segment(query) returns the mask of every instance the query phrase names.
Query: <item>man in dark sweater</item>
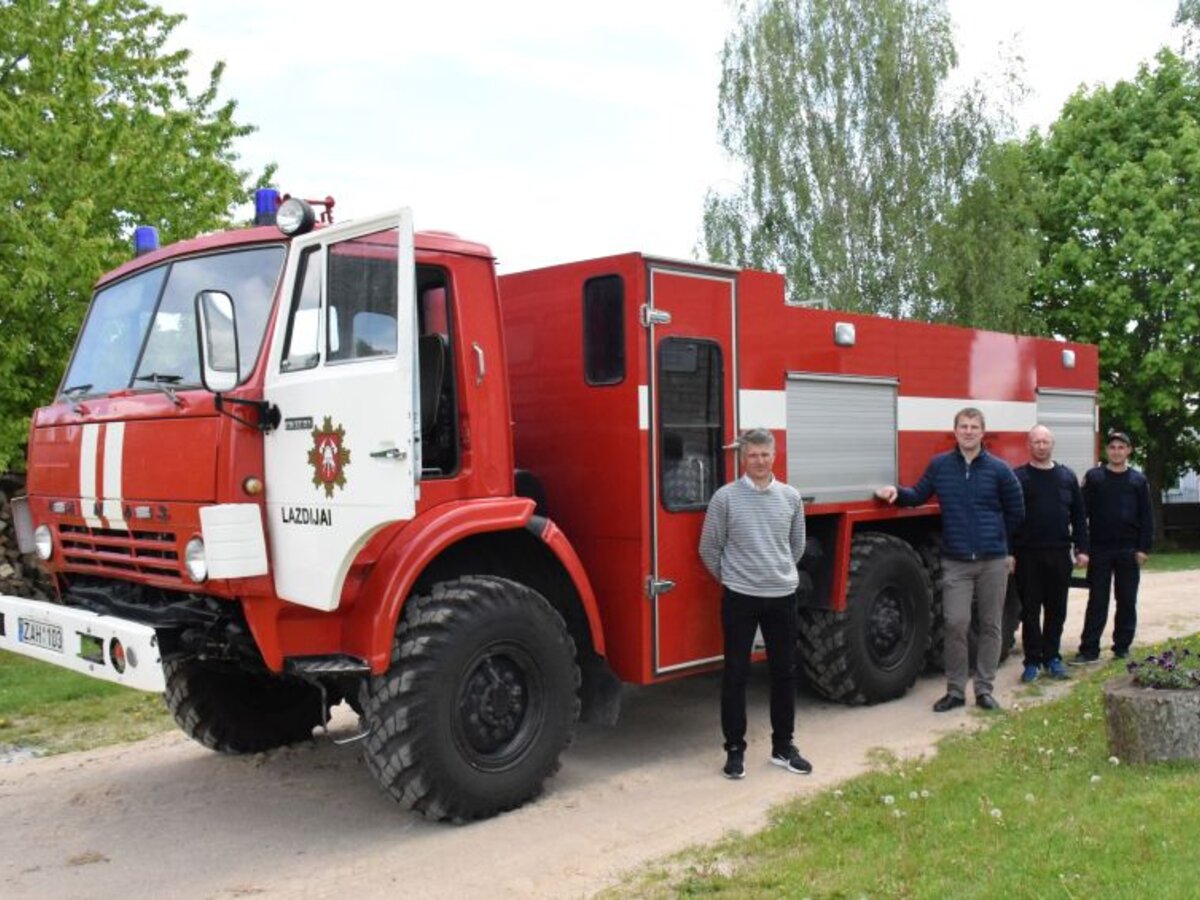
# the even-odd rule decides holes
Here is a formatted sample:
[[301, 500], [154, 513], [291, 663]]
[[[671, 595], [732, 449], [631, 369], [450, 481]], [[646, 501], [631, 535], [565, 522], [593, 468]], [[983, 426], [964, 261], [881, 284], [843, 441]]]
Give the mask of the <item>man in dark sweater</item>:
[[1153, 520], [1148, 481], [1141, 472], [1128, 465], [1132, 444], [1127, 433], [1114, 431], [1109, 433], [1106, 447], [1107, 465], [1093, 468], [1085, 476], [1082, 492], [1087, 512], [1092, 551], [1088, 568], [1089, 596], [1078, 655], [1071, 660], [1078, 665], [1095, 662], [1099, 659], [1100, 640], [1107, 622], [1110, 591], [1115, 579], [1116, 608], [1112, 638], [1114, 657], [1127, 658], [1135, 633], [1137, 620], [1136, 607], [1141, 568], [1151, 551], [1153, 536]]
[[[1088, 565], [1088, 532], [1082, 495], [1076, 475], [1069, 467], [1053, 462], [1054, 437], [1049, 428], [1038, 424], [1028, 434], [1030, 461], [1014, 470], [1022, 487], [1025, 506], [1025, 519], [1014, 539], [1017, 584], [1022, 604], [1022, 633], [1025, 657], [1021, 681], [1035, 681], [1043, 667], [1051, 677], [1063, 679], [1069, 677], [1060, 654], [1061, 637], [1065, 620], [1072, 567]], [[1076, 552], [1072, 560], [1072, 542]]]
[[957, 448], [933, 457], [918, 483], [912, 489], [890, 485], [875, 490], [877, 498], [905, 506], [920, 506], [936, 493], [941, 510], [944, 626], [947, 693], [932, 706], [935, 712], [945, 712], [965, 705], [965, 686], [968, 675], [968, 636], [974, 602], [980, 621], [974, 687], [976, 705], [989, 711], [1001, 708], [992, 691], [1001, 650], [1001, 623], [1008, 578], [1013, 566], [1009, 540], [1025, 516], [1021, 488], [1008, 464], [984, 450], [985, 417], [979, 409], [968, 407], [957, 412], [953, 426]]

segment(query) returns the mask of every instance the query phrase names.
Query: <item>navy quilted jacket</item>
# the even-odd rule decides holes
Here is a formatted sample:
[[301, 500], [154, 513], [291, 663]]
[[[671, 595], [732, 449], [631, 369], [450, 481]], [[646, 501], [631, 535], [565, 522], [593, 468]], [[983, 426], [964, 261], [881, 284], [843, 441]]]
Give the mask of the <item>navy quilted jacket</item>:
[[959, 560], [979, 560], [1003, 557], [1010, 554], [1011, 538], [1024, 520], [1024, 505], [1022, 489], [1013, 472], [1004, 461], [982, 449], [969, 466], [959, 450], [955, 449], [933, 457], [918, 483], [911, 488], [899, 487], [897, 502], [905, 506], [920, 506], [936, 493], [942, 514], [942, 557]]

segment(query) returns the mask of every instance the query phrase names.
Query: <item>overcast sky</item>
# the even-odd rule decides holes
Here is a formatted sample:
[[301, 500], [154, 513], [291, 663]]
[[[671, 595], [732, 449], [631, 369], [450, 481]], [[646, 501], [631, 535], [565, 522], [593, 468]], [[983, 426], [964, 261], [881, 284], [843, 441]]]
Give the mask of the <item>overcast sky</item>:
[[[258, 171], [269, 161], [278, 163], [277, 186], [307, 197], [335, 196], [338, 221], [401, 206], [413, 207], [417, 228], [450, 230], [492, 246], [502, 272], [632, 250], [688, 258], [696, 247], [705, 190], [732, 187], [736, 171], [716, 142], [716, 105], [720, 51], [732, 19], [726, 0], [612, 0], [588, 5], [561, 0], [448, 0], [433, 4], [393, 0], [161, 0], [166, 9], [189, 17], [176, 33], [177, 44], [193, 50], [193, 72], [205, 73], [218, 58], [226, 62], [222, 96], [239, 101], [238, 119], [260, 129], [239, 145], [245, 165]], [[1031, 95], [1019, 111], [1021, 128], [1048, 125], [1075, 87], [1128, 78], [1164, 44], [1178, 43], [1170, 24], [1177, 0], [949, 0], [961, 60], [959, 78], [968, 79], [999, 71], [1003, 45], [1023, 58]]]

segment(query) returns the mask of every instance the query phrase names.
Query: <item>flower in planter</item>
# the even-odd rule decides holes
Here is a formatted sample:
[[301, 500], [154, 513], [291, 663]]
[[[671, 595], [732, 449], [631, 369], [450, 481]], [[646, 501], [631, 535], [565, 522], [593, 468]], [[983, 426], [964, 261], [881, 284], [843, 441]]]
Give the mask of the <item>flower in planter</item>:
[[1134, 684], [1143, 687], [1161, 689], [1200, 689], [1200, 671], [1197, 667], [1197, 656], [1186, 647], [1181, 649], [1169, 647], [1157, 655], [1149, 654], [1142, 662], [1132, 661], [1127, 664], [1127, 671], [1132, 675]]

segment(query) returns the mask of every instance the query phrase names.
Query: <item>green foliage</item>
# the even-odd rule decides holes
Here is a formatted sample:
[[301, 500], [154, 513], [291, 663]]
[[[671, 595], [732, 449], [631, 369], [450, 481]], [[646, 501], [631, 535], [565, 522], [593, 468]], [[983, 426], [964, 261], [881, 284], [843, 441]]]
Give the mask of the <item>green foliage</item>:
[[[952, 109], [945, 109], [943, 84], [956, 63], [951, 24], [944, 0], [742, 0], [735, 30], [725, 43], [719, 99], [719, 129], [725, 149], [746, 168], [743, 184], [732, 194], [709, 193], [705, 201], [704, 242], [707, 255], [716, 260], [784, 271], [794, 299], [826, 298], [835, 308], [929, 317], [938, 313], [933, 249], [954, 246], [954, 229], [932, 230], [974, 172], [993, 135], [979, 90], [966, 92]], [[994, 263], [980, 255], [945, 276], [949, 283], [976, 284], [981, 279], [968, 269]], [[981, 195], [959, 215], [970, 218], [987, 199]], [[969, 313], [965, 305], [949, 303], [957, 315]]]
[[[231, 205], [246, 200], [253, 188], [250, 173], [238, 169], [234, 142], [254, 129], [234, 121], [235, 103], [216, 100], [222, 66], [215, 67], [204, 90], [192, 95], [186, 87], [188, 52], [165, 50], [171, 32], [181, 20], [141, 0], [0, 0], [0, 206], [4, 224], [0, 231], [0, 385], [0, 471], [23, 465], [22, 450], [31, 409], [52, 399], [97, 276], [130, 256], [128, 238], [135, 223], [156, 225], [164, 242], [223, 226]], [[266, 182], [270, 168], [254, 184]]]
[[1106, 427], [1119, 427], [1132, 433], [1156, 499], [1181, 470], [1200, 464], [1200, 267], [1200, 97], [1200, 71], [1164, 48], [1152, 65], [1142, 65], [1135, 79], [1074, 94], [1046, 138], [1031, 136], [1027, 149], [1046, 186], [1041, 210], [1042, 266], [1033, 291], [1033, 303], [1055, 334], [1099, 345], [1102, 377], [1101, 403]]
[[958, 198], [932, 227], [932, 261], [935, 300], [930, 317], [959, 325], [1018, 333], [1038, 333], [1043, 326], [1027, 303], [1029, 287], [1038, 270], [1040, 243], [1038, 229], [1038, 211], [1041, 200], [1041, 182], [1021, 144], [1014, 142], [993, 144], [983, 152], [978, 175], [963, 186]]
[[1140, 660], [1131, 660], [1127, 665], [1127, 670], [1132, 674], [1134, 684], [1145, 688], [1187, 690], [1200, 689], [1200, 658], [1188, 647], [1170, 646], [1160, 652], [1148, 654]]
[[1199, 872], [1192, 835], [1200, 828], [1200, 806], [1178, 800], [1200, 790], [1200, 765], [1186, 762], [1131, 766], [1109, 754], [1100, 684], [1121, 671], [1115, 664], [1098, 671], [1064, 697], [1042, 705], [1016, 705], [982, 731], [947, 737], [933, 759], [884, 759], [879, 770], [780, 808], [768, 830], [687, 853], [664, 870], [646, 873], [610, 895], [646, 897], [710, 895], [725, 897], [965, 898], [1132, 897], [1149, 890], [1161, 897], [1193, 897]]

